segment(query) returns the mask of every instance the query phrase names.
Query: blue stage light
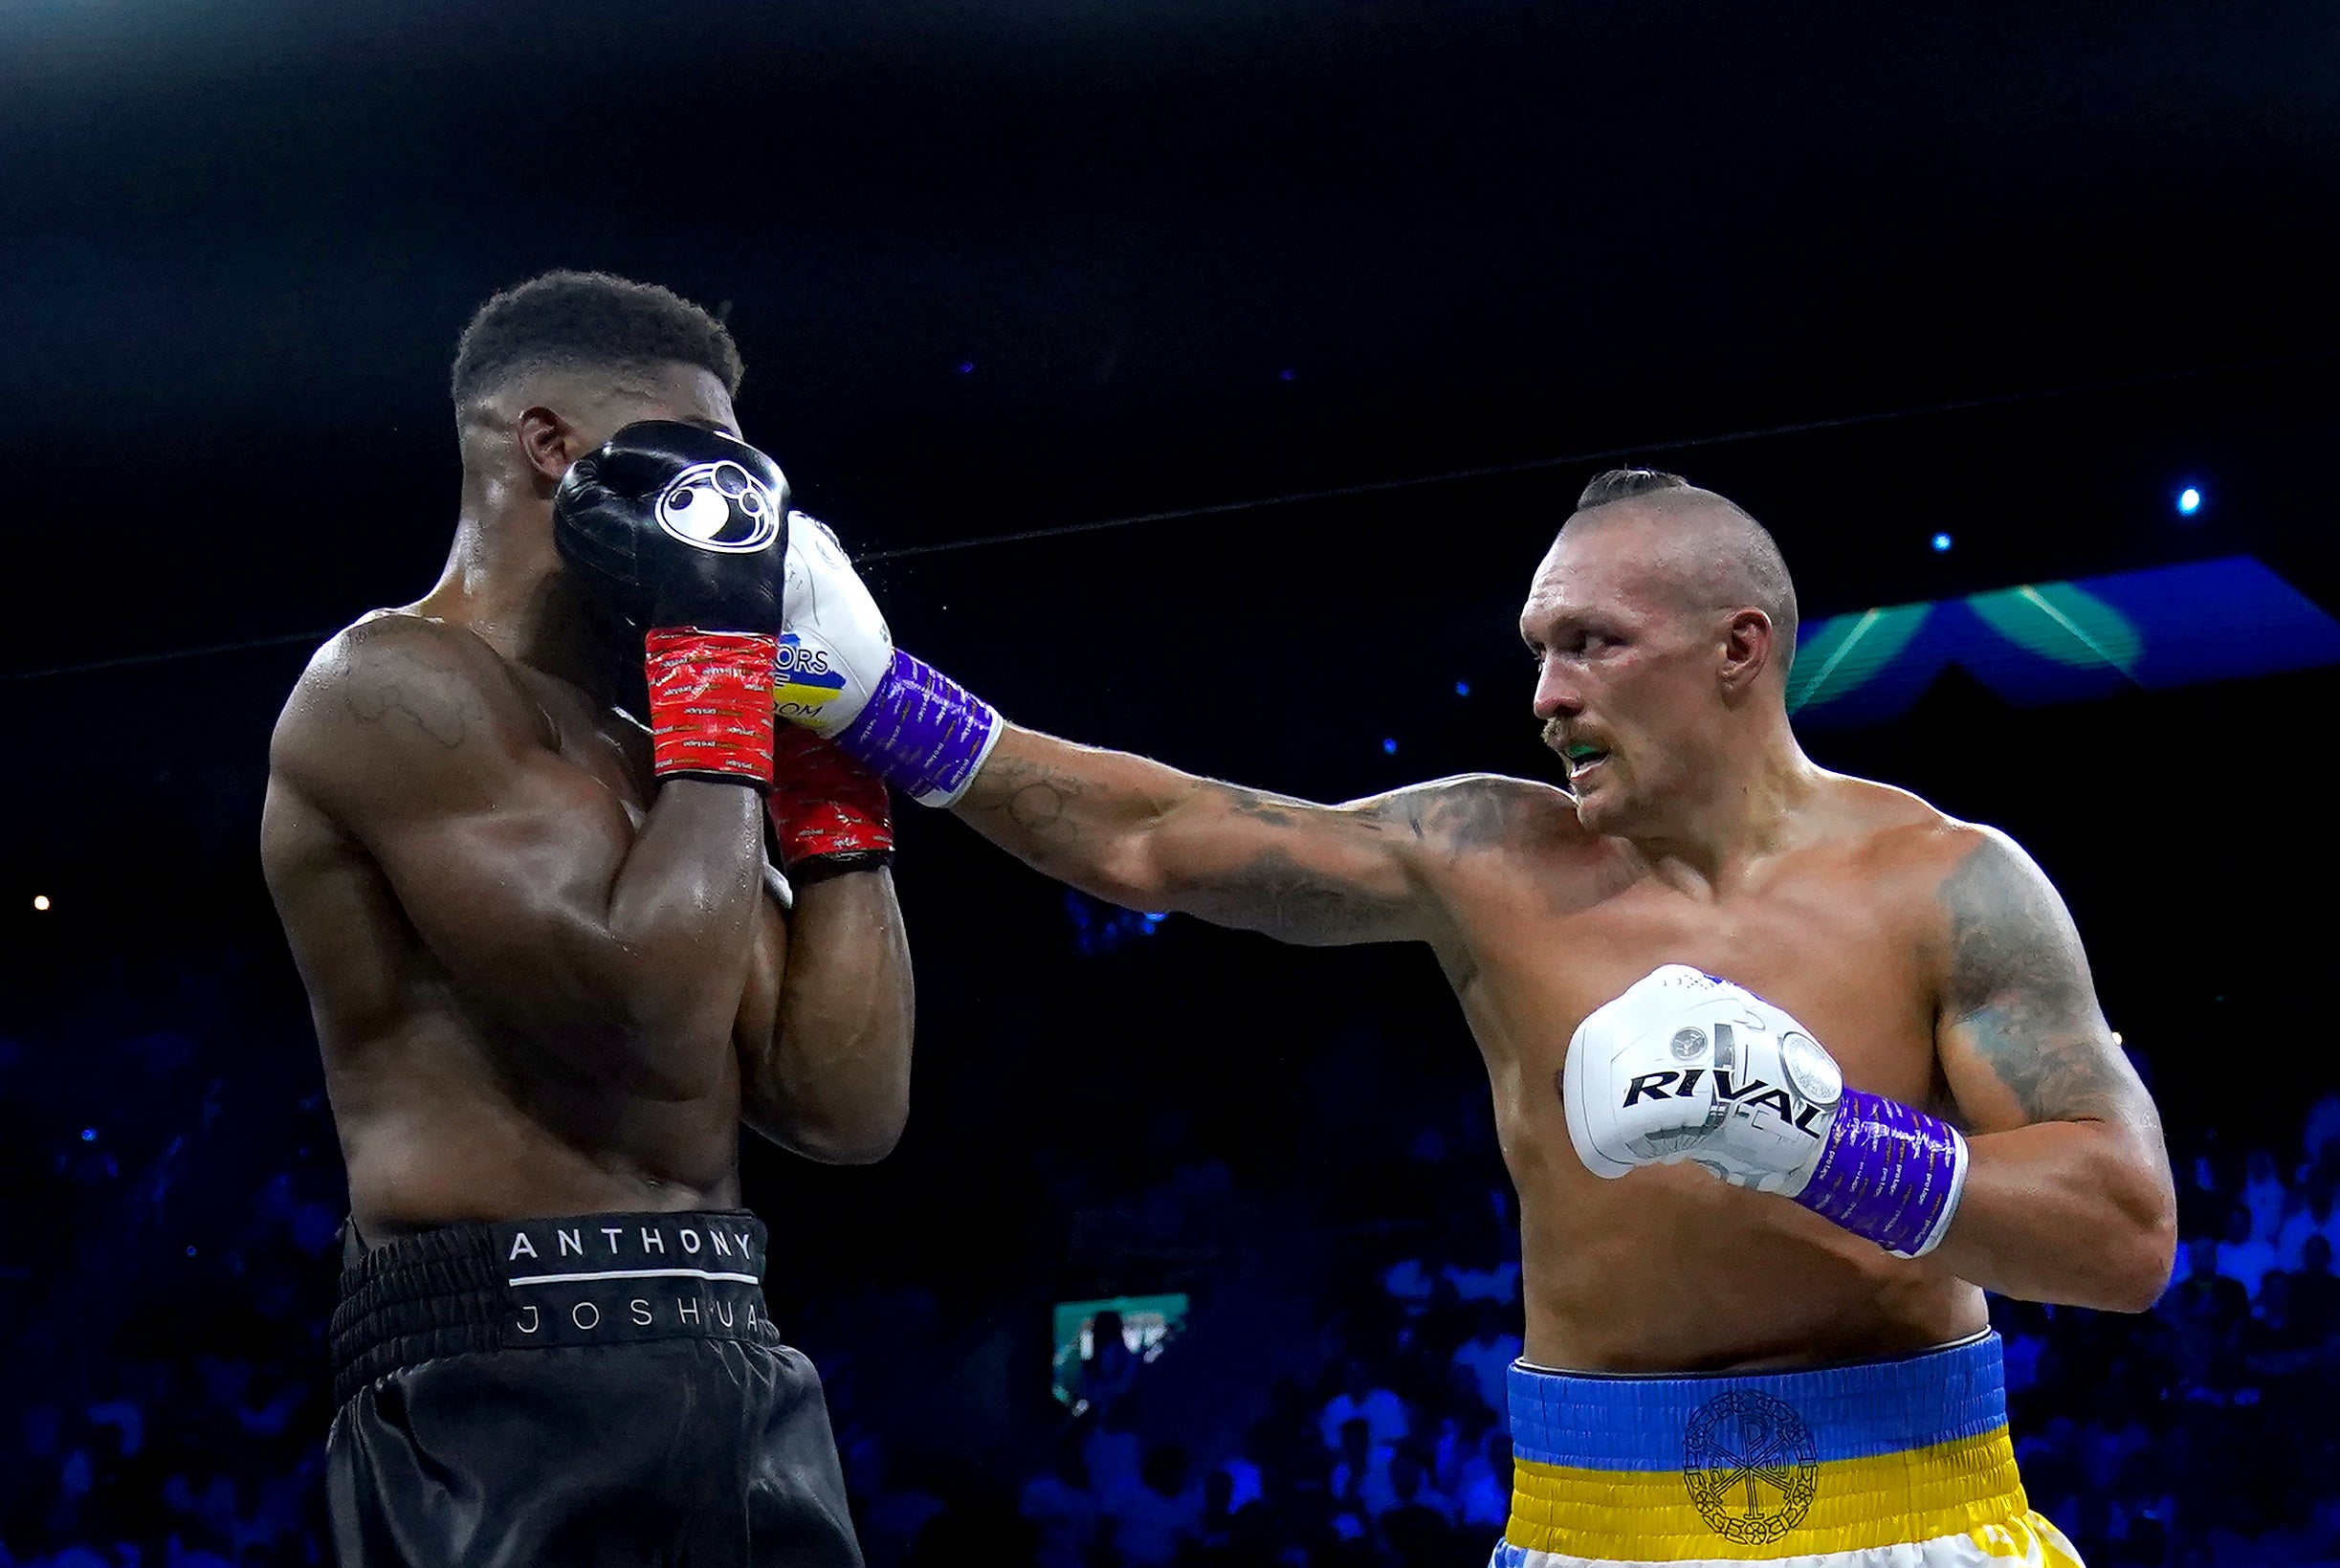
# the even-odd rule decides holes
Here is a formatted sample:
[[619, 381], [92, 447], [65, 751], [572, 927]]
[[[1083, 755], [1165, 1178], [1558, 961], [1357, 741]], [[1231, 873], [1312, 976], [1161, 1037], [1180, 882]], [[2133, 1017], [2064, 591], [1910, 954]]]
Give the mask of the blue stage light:
[[1398, 741], [1394, 739], [1384, 739], [1381, 744], [1381, 748], [1386, 755], [1395, 755], [1398, 750]]
[[85, 1142], [94, 1142], [98, 1137], [98, 1131], [94, 1128], [85, 1128], [81, 1131], [80, 1139]]
[[957, 367], [958, 373], [964, 375], [971, 375], [976, 370], [976, 363], [971, 360], [960, 362]]
[[2191, 517], [2198, 511], [2202, 502], [2202, 496], [2197, 488], [2189, 486], [2181, 491], [2176, 498], [2176, 510], [2182, 516]]
[[1454, 686], [1454, 694], [1459, 697], [1467, 697], [1470, 695], [1471, 687], [1468, 681], [1457, 681]]
[[1947, 553], [1953, 546], [1954, 541], [1951, 535], [1945, 532], [1933, 534], [1931, 541], [1931, 548], [1937, 553]]

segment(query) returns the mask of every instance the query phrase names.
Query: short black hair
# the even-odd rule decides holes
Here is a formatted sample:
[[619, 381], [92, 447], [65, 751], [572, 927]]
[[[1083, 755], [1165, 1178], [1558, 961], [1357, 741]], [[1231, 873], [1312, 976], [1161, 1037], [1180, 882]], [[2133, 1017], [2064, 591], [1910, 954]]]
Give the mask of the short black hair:
[[629, 280], [605, 272], [550, 271], [494, 296], [478, 309], [459, 339], [450, 386], [459, 409], [519, 370], [571, 366], [639, 370], [675, 362], [713, 372], [735, 397], [745, 370], [728, 328], [713, 314], [662, 286]]
[[1576, 503], [1576, 509], [1581, 511], [1658, 491], [1691, 488], [1688, 480], [1679, 475], [1652, 469], [1636, 467], [1607, 470], [1595, 475], [1586, 485]]

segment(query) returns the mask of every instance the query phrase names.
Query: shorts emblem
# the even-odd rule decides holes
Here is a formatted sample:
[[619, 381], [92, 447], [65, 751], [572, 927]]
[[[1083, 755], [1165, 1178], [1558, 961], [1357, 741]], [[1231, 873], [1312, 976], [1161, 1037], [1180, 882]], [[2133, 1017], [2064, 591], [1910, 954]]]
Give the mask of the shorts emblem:
[[1737, 1390], [1717, 1396], [1691, 1413], [1684, 1431], [1684, 1477], [1691, 1501], [1711, 1530], [1737, 1544], [1754, 1545], [1777, 1542], [1804, 1519], [1818, 1491], [1818, 1454], [1811, 1429], [1790, 1404], [1759, 1392]]

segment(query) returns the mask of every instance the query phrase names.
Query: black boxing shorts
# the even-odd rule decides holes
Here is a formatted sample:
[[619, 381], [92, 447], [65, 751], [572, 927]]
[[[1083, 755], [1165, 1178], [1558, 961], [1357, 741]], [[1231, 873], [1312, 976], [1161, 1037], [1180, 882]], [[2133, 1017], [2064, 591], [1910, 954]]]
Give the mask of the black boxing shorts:
[[585, 1568], [684, 1564], [701, 1568], [861, 1568], [839, 1463], [817, 1374], [771, 1325], [761, 1285], [767, 1253], [764, 1226], [745, 1211], [610, 1214], [448, 1226], [347, 1253], [330, 1337], [337, 1408], [327, 1443], [328, 1504], [341, 1568]]

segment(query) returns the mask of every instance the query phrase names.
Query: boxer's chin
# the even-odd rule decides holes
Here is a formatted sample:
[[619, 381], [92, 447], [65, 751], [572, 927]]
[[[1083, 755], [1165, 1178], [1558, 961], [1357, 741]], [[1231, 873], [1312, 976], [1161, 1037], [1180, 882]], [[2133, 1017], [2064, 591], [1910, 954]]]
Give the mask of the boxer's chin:
[[1628, 828], [1632, 814], [1631, 794], [1615, 781], [1607, 779], [1585, 779], [1573, 784], [1577, 814], [1582, 827], [1594, 833], [1611, 835], [1622, 833]]

